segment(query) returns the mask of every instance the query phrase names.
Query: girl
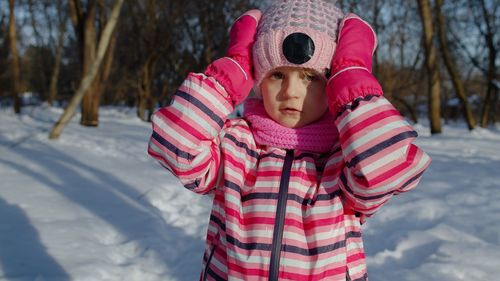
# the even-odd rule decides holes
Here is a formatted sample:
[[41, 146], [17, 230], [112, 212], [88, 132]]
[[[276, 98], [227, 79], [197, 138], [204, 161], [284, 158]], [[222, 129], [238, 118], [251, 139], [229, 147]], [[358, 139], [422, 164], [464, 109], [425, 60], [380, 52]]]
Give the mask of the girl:
[[[262, 16], [259, 10], [249, 11], [235, 21], [231, 29], [229, 47], [226, 56], [213, 62], [203, 74], [191, 73], [175, 94], [170, 105], [157, 111], [153, 118], [153, 132], [147, 152], [177, 176], [187, 189], [202, 194], [214, 194], [200, 280], [367, 280], [366, 266], [361, 234], [361, 223], [374, 213], [394, 195], [414, 189], [431, 159], [412, 143], [417, 134], [392, 105], [384, 97], [380, 85], [371, 73], [372, 54], [376, 47], [376, 36], [368, 24], [352, 13], [345, 16], [332, 4], [319, 0], [283, 0], [274, 2]], [[244, 101], [244, 119], [227, 119], [235, 106]], [[258, 98], [246, 99], [253, 86]]]

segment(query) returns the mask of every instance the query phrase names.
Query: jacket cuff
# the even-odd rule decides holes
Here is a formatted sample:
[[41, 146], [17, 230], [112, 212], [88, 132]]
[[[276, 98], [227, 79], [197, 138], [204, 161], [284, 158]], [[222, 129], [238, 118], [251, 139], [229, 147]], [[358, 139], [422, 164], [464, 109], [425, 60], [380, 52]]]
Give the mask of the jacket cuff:
[[215, 79], [225, 90], [228, 93], [233, 105], [237, 105], [247, 97], [251, 89], [252, 83], [251, 76], [250, 78], [237, 61], [228, 57], [223, 57], [212, 62], [207, 68], [204, 74]]
[[337, 114], [343, 107], [357, 98], [364, 97], [371, 95], [376, 96], [383, 96], [383, 91], [378, 81], [370, 72], [365, 69], [359, 68], [353, 68], [337, 74], [328, 81], [326, 90], [329, 108], [332, 113]]

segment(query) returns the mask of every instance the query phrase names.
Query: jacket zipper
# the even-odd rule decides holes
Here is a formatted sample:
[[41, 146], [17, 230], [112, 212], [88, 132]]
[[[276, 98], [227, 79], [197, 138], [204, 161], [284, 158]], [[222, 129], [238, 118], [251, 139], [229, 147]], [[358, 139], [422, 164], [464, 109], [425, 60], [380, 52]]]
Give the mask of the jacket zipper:
[[206, 265], [204, 271], [202, 280], [205, 281], [207, 280], [207, 275], [211, 260], [213, 257], [215, 250], [215, 244], [211, 250], [209, 257], [206, 263]]
[[294, 154], [293, 150], [287, 150], [284, 162], [282, 174], [280, 182], [276, 214], [273, 236], [271, 257], [270, 261], [269, 276], [269, 281], [277, 281], [279, 276], [279, 270], [281, 251], [284, 225], [288, 191], [292, 165], [293, 161]]

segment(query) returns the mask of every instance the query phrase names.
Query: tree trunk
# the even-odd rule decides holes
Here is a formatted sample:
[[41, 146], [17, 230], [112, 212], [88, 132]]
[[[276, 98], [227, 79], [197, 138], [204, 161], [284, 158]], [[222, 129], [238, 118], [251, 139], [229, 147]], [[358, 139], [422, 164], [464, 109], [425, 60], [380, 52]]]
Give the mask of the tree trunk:
[[441, 8], [443, 4], [443, 0], [436, 0], [436, 7], [438, 23], [439, 40], [442, 54], [445, 64], [453, 83], [454, 88], [459, 99], [461, 103], [463, 110], [464, 117], [467, 123], [469, 130], [473, 130], [475, 128], [476, 122], [470, 106], [468, 102], [465, 89], [458, 70], [453, 59], [452, 58], [449, 50], [448, 43], [446, 36], [446, 25], [444, 16]]
[[[496, 89], [492, 82], [489, 82], [488, 84], [486, 96], [484, 100], [481, 112], [481, 124], [480, 122], [481, 127], [486, 128], [487, 128], [491, 120], [490, 116], [492, 111], [492, 106], [496, 105], [495, 104], [495, 96], [497, 93]], [[490, 76], [488, 73], [488, 81]]]
[[426, 55], [426, 68], [428, 72], [428, 89], [429, 93], [428, 102], [428, 114], [431, 128], [431, 134], [438, 134], [442, 132], [441, 125], [440, 98], [441, 84], [439, 72], [436, 60], [436, 49], [433, 43], [434, 34], [432, 16], [429, 0], [419, 0], [418, 2], [420, 15], [424, 33], [423, 36]]
[[500, 96], [498, 84], [496, 84], [495, 87], [494, 97], [492, 102], [493, 106], [491, 113], [492, 119], [492, 123], [494, 124], [498, 122], [498, 111], [500, 107], [499, 99], [500, 97], [498, 96]]
[[81, 124], [85, 126], [90, 126], [97, 127], [99, 124], [99, 107], [101, 103], [102, 94], [105, 89], [105, 84], [109, 77], [113, 60], [114, 49], [116, 44], [116, 37], [112, 36], [106, 52], [105, 58], [103, 60], [103, 65], [101, 69], [89, 90], [89, 93], [85, 95], [82, 105], [82, 109]]
[[99, 69], [105, 56], [107, 50], [114, 30], [117, 23], [124, 0], [116, 0], [112, 9], [111, 14], [103, 30], [97, 49], [97, 55], [88, 72], [84, 73], [82, 81], [78, 89], [60, 118], [54, 126], [49, 135], [50, 140], [58, 138], [67, 124], [71, 119], [84, 96], [88, 91], [96, 77], [99, 71]]
[[48, 102], [52, 107], [57, 97], [58, 93], [57, 83], [58, 85], [62, 57], [64, 49], [64, 37], [66, 30], [66, 23], [61, 23], [59, 30], [59, 34], [56, 53], [55, 57], [54, 66], [51, 77], [49, 89]]
[[20, 68], [17, 47], [17, 38], [15, 16], [15, 0], [9, 0], [9, 43], [11, 59], [10, 63], [11, 73], [11, 94], [13, 98], [14, 104], [14, 111], [16, 114], [20, 114], [21, 110], [20, 85]]
[[[83, 33], [81, 45], [83, 55], [82, 60], [83, 71], [82, 72], [82, 80], [85, 73], [88, 73], [95, 59], [96, 55], [97, 37], [95, 27], [97, 5], [97, 1], [91, 1], [88, 6], [83, 24], [83, 30], [80, 31]], [[94, 108], [93, 103], [100, 89], [100, 79], [94, 79], [92, 83], [83, 98], [81, 105], [81, 117], [80, 124], [84, 126], [98, 126], [98, 113]]]
[[481, 121], [480, 123], [481, 127], [486, 128], [490, 121], [491, 113], [492, 109], [495, 105], [497, 90], [494, 81], [496, 77], [497, 68], [496, 63], [497, 58], [498, 50], [494, 42], [495, 32], [492, 26], [491, 17], [489, 14], [484, 0], [481, 0], [481, 5], [482, 13], [484, 18], [486, 29], [484, 33], [486, 43], [488, 50], [488, 61], [487, 80], [488, 84], [486, 96], [484, 100], [482, 109], [481, 114]]
[[103, 63], [103, 66], [100, 74], [100, 78], [101, 90], [100, 92], [98, 102], [94, 105], [98, 108], [101, 103], [102, 93], [105, 92], [106, 88], [107, 82], [111, 73], [112, 68], [114, 60], [115, 49], [117, 40], [116, 31], [115, 31], [112, 36], [109, 43]]
[[[37, 18], [35, 15], [40, 11], [35, 11], [37, 7], [34, 7], [33, 0], [28, 0], [28, 7], [30, 18], [31, 26], [35, 40], [37, 46], [45, 46], [44, 39], [39, 30], [38, 25]], [[37, 76], [39, 80], [38, 85], [31, 90], [36, 91], [40, 93], [43, 99], [48, 98], [48, 90], [49, 78], [44, 68], [40, 68], [37, 72]], [[35, 65], [39, 67], [45, 66], [50, 64], [49, 59], [51, 58], [48, 56], [40, 55], [36, 55], [34, 61]], [[51, 35], [51, 28], [48, 22], [48, 31]]]
[[148, 113], [146, 121], [148, 122], [152, 122], [152, 117], [157, 103], [157, 99], [156, 96], [152, 95], [149, 100], [148, 104], [147, 105]]
[[[157, 53], [150, 55], [142, 69], [139, 84], [138, 91], [138, 95], [137, 114], [140, 119], [146, 121], [150, 120], [154, 105], [152, 90], [152, 76], [154, 72], [158, 57]], [[146, 111], [149, 113], [146, 116]]]

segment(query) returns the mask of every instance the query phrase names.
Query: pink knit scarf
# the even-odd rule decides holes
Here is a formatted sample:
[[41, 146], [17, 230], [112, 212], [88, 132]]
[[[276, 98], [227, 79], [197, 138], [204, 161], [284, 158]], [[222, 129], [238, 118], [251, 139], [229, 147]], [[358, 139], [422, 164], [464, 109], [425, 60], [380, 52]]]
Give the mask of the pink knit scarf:
[[324, 153], [330, 151], [338, 138], [338, 131], [334, 123], [334, 116], [329, 111], [319, 120], [311, 124], [298, 128], [291, 128], [285, 127], [276, 122], [269, 117], [266, 112], [261, 99], [246, 99], [244, 106], [244, 117], [250, 124], [255, 139], [258, 145], [263, 145], [272, 146], [285, 149], [296, 149], [318, 153]]

